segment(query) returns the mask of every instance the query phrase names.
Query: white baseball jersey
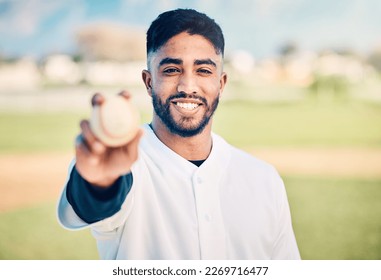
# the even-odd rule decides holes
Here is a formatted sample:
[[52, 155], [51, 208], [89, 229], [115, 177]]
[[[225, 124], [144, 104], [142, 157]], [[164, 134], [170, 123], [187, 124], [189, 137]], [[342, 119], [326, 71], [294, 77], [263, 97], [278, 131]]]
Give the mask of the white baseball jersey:
[[292, 227], [288, 202], [283, 182], [273, 167], [230, 145], [217, 135], [213, 134], [213, 145], [210, 155], [202, 165], [198, 167], [180, 156], [163, 144], [156, 136], [147, 124], [139, 149], [139, 158], [132, 168], [133, 184], [119, 212], [108, 218], [92, 224], [87, 224], [78, 217], [67, 200], [65, 190], [63, 191], [58, 204], [58, 219], [64, 227], [72, 230], [90, 227], [97, 243], [101, 259], [278, 259], [299, 259], [300, 257]]

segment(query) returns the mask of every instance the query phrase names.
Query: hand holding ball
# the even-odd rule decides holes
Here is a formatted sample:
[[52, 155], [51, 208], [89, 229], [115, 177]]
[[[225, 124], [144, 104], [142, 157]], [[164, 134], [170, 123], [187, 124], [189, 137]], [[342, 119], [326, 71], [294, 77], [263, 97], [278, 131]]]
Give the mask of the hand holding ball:
[[137, 110], [133, 105], [130, 99], [121, 95], [104, 97], [104, 101], [100, 104], [94, 104], [90, 122], [90, 127], [94, 135], [106, 146], [113, 147], [123, 146], [132, 140], [135, 136], [139, 129], [139, 114]]

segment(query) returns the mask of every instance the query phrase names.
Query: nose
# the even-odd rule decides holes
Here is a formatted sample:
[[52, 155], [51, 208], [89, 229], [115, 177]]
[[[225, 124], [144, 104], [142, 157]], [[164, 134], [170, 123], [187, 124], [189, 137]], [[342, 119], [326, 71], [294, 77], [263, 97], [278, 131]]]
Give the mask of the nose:
[[191, 73], [183, 73], [180, 77], [179, 82], [178, 80], [177, 91], [180, 92], [184, 92], [188, 94], [194, 94], [198, 93], [198, 89], [196, 77]]

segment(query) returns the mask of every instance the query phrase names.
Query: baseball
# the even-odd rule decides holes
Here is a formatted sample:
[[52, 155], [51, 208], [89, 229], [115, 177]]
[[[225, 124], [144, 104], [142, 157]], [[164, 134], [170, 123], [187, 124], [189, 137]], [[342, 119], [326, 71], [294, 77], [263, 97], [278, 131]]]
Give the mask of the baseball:
[[114, 95], [112, 96], [107, 96], [102, 104], [93, 106], [93, 108], [90, 120], [90, 127], [95, 136], [105, 145], [111, 147], [117, 147], [126, 144], [133, 139], [138, 131], [140, 118], [139, 117], [139, 113], [130, 100], [118, 95]]

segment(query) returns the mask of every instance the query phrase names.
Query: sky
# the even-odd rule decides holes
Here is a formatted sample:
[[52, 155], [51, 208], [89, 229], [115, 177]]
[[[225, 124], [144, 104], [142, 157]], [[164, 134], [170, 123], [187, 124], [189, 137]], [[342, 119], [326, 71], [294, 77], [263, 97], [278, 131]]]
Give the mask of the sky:
[[205, 13], [216, 20], [223, 29], [226, 42], [226, 52], [237, 50], [245, 50], [260, 58], [276, 55], [281, 47], [287, 43], [295, 43], [300, 49], [316, 51], [327, 49], [348, 49], [365, 55], [381, 45], [381, 0], [224, 0], [103, 0], [0, 0], [0, 55], [10, 57], [31, 56], [36, 58], [53, 53], [76, 53], [76, 45], [74, 35], [79, 28], [90, 23], [99, 22], [114, 22], [118, 24], [140, 28], [144, 33], [151, 22], [163, 11], [178, 8], [193, 8]]

